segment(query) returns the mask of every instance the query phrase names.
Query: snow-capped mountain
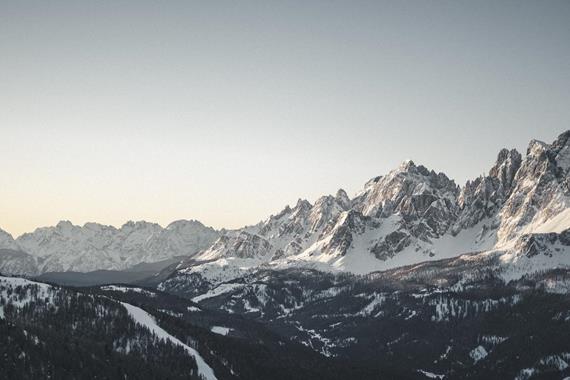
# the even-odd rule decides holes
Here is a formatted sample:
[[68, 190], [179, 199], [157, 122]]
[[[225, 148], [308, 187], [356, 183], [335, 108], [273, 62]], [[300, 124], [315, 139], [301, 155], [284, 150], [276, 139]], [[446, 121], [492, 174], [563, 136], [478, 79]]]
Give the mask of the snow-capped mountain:
[[[303, 199], [256, 225], [218, 233], [195, 222], [178, 221], [165, 228], [147, 222], [127, 223], [119, 229], [91, 223], [79, 228], [66, 221], [13, 240], [7, 233], [0, 236], [9, 249], [0, 250], [5, 268], [24, 268], [32, 262], [40, 268], [116, 266], [159, 260], [200, 245], [199, 250], [153, 276], [137, 281], [135, 286], [113, 285], [85, 288], [85, 304], [76, 310], [74, 304], [39, 292], [39, 308], [48, 318], [65, 306], [65, 315], [83, 315], [92, 303], [105, 302], [117, 317], [105, 323], [121, 325], [130, 321], [124, 314], [186, 351], [218, 378], [262, 378], [286, 371], [281, 378], [379, 378], [461, 378], [562, 378], [570, 375], [568, 341], [570, 274], [569, 148], [570, 132], [566, 132], [551, 144], [532, 141], [524, 157], [515, 150], [502, 149], [488, 173], [459, 187], [448, 177], [407, 160], [387, 175], [373, 178], [352, 199], [342, 190], [311, 203]], [[20, 288], [20, 294], [6, 291], [10, 305], [0, 311], [13, 324], [38, 308], [20, 308], [29, 290]], [[108, 345], [122, 351], [131, 344], [115, 331], [118, 340]], [[41, 307], [45, 299], [58, 307]], [[62, 287], [60, 292], [82, 293]]]
[[[40, 228], [31, 233], [27, 233], [14, 240], [10, 235], [4, 232], [0, 234], [0, 247], [16, 251], [20, 251], [21, 255], [0, 255], [0, 270], [6, 273], [33, 274], [60, 271], [77, 271], [84, 272], [102, 269], [121, 270], [145, 262], [156, 262], [174, 257], [191, 255], [210, 246], [219, 235], [217, 231], [197, 221], [180, 220], [172, 223], [165, 228], [155, 223], [141, 222], [128, 222], [119, 228], [93, 223], [87, 223], [83, 226], [77, 226], [67, 221], [59, 222], [56, 226]], [[35, 260], [35, 265], [31, 265], [30, 259]]]
[[[227, 280], [264, 267], [274, 268], [309, 267], [321, 270], [346, 271], [362, 274], [432, 260], [444, 259], [472, 252], [499, 252], [511, 255], [527, 236], [538, 233], [559, 233], [570, 227], [570, 175], [570, 130], [559, 136], [552, 144], [532, 140], [524, 157], [515, 150], [502, 149], [487, 175], [468, 182], [461, 188], [444, 174], [435, 172], [408, 160], [386, 175], [373, 178], [365, 184], [363, 189], [351, 200], [342, 189], [334, 196], [322, 196], [314, 204], [300, 199], [293, 208], [288, 206], [277, 214], [254, 226], [224, 233], [212, 246], [181, 265], [178, 272], [181, 276], [196, 275], [214, 282]], [[563, 264], [553, 259], [549, 264], [553, 267]]]
[[[119, 229], [90, 222], [81, 227], [62, 221], [57, 226], [42, 228], [13, 240], [9, 234], [0, 233], [0, 248], [24, 252], [29, 255], [6, 255], [0, 262], [0, 268], [19, 268], [18, 273], [40, 273], [48, 271], [87, 271], [101, 269], [123, 269], [142, 262], [154, 262], [178, 256], [189, 256], [179, 267], [179, 274], [194, 273], [206, 278], [226, 280], [260, 267], [285, 268], [302, 266], [331, 271], [347, 271], [362, 274], [432, 260], [444, 259], [471, 252], [510, 252], [524, 236], [537, 233], [561, 232], [570, 227], [569, 189], [570, 151], [570, 131], [562, 134], [551, 144], [532, 140], [524, 157], [515, 150], [502, 149], [487, 175], [479, 177], [460, 187], [443, 173], [438, 173], [408, 160], [387, 174], [373, 178], [351, 200], [342, 188], [336, 194], [321, 197], [313, 203], [300, 199], [294, 207], [287, 207], [256, 225], [236, 230], [218, 232], [195, 221], [177, 221], [165, 228], [146, 222], [128, 222]], [[30, 255], [36, 261], [35, 272], [30, 272]]]

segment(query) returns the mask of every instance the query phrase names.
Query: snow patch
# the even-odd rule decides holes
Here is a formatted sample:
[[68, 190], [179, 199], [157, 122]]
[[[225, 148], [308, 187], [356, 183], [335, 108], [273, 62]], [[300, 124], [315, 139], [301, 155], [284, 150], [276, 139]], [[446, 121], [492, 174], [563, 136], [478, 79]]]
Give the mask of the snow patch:
[[433, 379], [444, 379], [445, 377], [445, 375], [436, 374], [431, 372], [419, 369], [416, 371], [422, 374], [428, 378]]
[[220, 326], [213, 326], [210, 331], [216, 334], [225, 336], [228, 335], [231, 330], [231, 329], [226, 327]]
[[473, 359], [474, 363], [476, 363], [481, 360], [487, 357], [488, 353], [484, 347], [480, 345], [472, 350], [469, 354], [469, 356]]
[[171, 342], [182, 347], [195, 359], [198, 369], [198, 373], [207, 380], [217, 380], [212, 369], [203, 359], [197, 351], [185, 344], [177, 338], [171, 335], [164, 330], [157, 324], [152, 316], [140, 308], [127, 303], [121, 302], [121, 303], [127, 310], [129, 314], [135, 322], [149, 329], [153, 333], [160, 338]]
[[130, 292], [134, 292], [146, 295], [152, 297], [156, 297], [156, 294], [150, 291], [143, 289], [135, 287], [127, 287], [111, 285], [107, 285], [109, 286], [101, 286], [100, 288], [101, 290], [114, 291], [125, 293]]
[[192, 301], [197, 303], [206, 299], [218, 296], [222, 294], [227, 293], [240, 288], [244, 286], [241, 284], [228, 283], [226, 284], [220, 284], [220, 285], [204, 294], [201, 295], [193, 298]]

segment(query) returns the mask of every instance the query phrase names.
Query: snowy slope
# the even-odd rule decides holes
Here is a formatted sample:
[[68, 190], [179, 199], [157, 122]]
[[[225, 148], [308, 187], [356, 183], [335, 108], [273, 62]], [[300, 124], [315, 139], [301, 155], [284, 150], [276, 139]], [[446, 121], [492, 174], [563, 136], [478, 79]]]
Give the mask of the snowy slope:
[[215, 380], [216, 378], [212, 369], [203, 359], [198, 352], [164, 330], [157, 324], [152, 316], [140, 308], [127, 303], [121, 302], [135, 322], [147, 328], [158, 337], [171, 342], [184, 348], [195, 360], [198, 367], [199, 375], [203, 376], [205, 380]]
[[[43, 283], [36, 282], [21, 278], [0, 276], [0, 299], [2, 302], [0, 305], [0, 319], [4, 319], [4, 305], [8, 304], [8, 303], [17, 308], [20, 308], [28, 304], [33, 301], [39, 300], [51, 302], [54, 296], [57, 292], [57, 288], [51, 286]], [[33, 293], [27, 290], [24, 296], [20, 297], [14, 290], [17, 288], [25, 288], [32, 286], [38, 289], [38, 293]]]
[[[90, 317], [109, 325], [109, 330], [105, 329], [105, 334], [113, 331], [112, 325], [123, 316], [110, 306], [121, 309], [121, 304], [134, 322], [146, 328], [144, 336], [154, 336], [161, 340], [167, 341], [184, 349], [196, 362], [198, 374], [204, 379], [215, 380], [214, 371], [204, 360], [198, 351], [169, 334], [157, 324], [152, 316], [140, 308], [127, 303], [116, 300], [106, 295], [83, 293], [73, 289], [45, 284], [21, 278], [0, 276], [0, 323], [12, 329], [20, 322], [24, 325], [29, 324], [30, 329], [35, 329], [42, 317], [51, 313], [53, 318], [63, 311], [69, 319], [59, 324], [51, 322], [43, 327], [56, 329], [67, 328], [75, 331], [78, 324], [87, 321], [88, 329], [94, 327], [102, 329], [89, 319]], [[114, 337], [113, 351], [138, 355], [146, 344], [155, 346], [153, 355], [160, 346], [155, 338], [145, 340], [133, 335], [133, 330], [126, 332], [123, 326]], [[115, 291], [133, 290], [151, 298], [157, 295], [142, 289], [121, 287], [107, 287]], [[32, 350], [23, 354], [32, 356], [38, 354]], [[94, 314], [85, 313], [83, 308], [90, 308]], [[20, 343], [14, 343], [14, 351], [19, 349]], [[130, 342], [122, 346], [118, 342], [126, 340]], [[30, 313], [34, 314], [31, 325], [29, 318]], [[40, 343], [36, 336], [36, 345]], [[129, 360], [126, 355], [122, 360]], [[145, 360], [153, 361], [146, 356]], [[25, 306], [31, 306], [25, 311]], [[68, 367], [65, 371], [72, 371]], [[28, 333], [24, 329], [26, 337]], [[90, 346], [84, 347], [89, 350]], [[81, 322], [74, 322], [81, 319]]]

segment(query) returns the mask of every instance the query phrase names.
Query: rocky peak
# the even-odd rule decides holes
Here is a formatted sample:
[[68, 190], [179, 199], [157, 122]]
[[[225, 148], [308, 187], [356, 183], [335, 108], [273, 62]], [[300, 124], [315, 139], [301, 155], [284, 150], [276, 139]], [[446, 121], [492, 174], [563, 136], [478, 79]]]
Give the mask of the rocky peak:
[[343, 208], [348, 209], [350, 206], [351, 201], [345, 190], [341, 189], [339, 189], [335, 195], [335, 199]]
[[559, 171], [561, 175], [567, 175], [570, 169], [570, 131], [566, 131], [558, 137], [556, 141], [552, 144], [551, 149], [553, 158]]
[[500, 241], [508, 241], [531, 226], [543, 223], [551, 219], [570, 206], [570, 185], [568, 175], [568, 169], [570, 165], [570, 154], [569, 150], [570, 136], [570, 130], [561, 134], [551, 145], [535, 140], [531, 141], [527, 150], [527, 154], [515, 176], [512, 192], [501, 213], [501, 225], [498, 233]]
[[376, 176], [367, 181], [364, 186], [364, 189], [367, 189], [373, 186], [380, 181], [383, 177], [384, 176]]
[[256, 234], [249, 233], [244, 231], [241, 231], [233, 236], [223, 235], [204, 253], [204, 257], [210, 257], [208, 256], [219, 257], [256, 258], [263, 258], [269, 255], [272, 249], [271, 244], [264, 238]]
[[458, 189], [455, 182], [442, 173], [437, 173], [420, 165], [416, 166], [411, 160], [407, 160], [394, 170], [374, 183], [359, 198], [356, 208], [365, 215], [377, 217], [387, 217], [398, 212], [410, 218], [421, 218], [433, 203], [441, 199], [451, 214], [458, 194]]
[[344, 190], [340, 189], [335, 196], [328, 195], [319, 198], [316, 202], [310, 213], [309, 218], [310, 232], [317, 232], [326, 226], [329, 222], [333, 221], [344, 211], [348, 210], [350, 207], [350, 201]]
[[457, 221], [453, 227], [452, 232], [456, 233], [463, 229], [472, 227], [484, 219], [491, 217], [496, 214], [503, 205], [510, 195], [515, 184], [515, 179], [522, 162], [522, 158], [519, 152], [515, 149], [502, 149], [499, 153], [495, 163], [489, 172], [489, 175], [479, 177], [472, 181], [468, 181], [462, 189], [458, 199], [458, 203], [461, 210]]
[[540, 158], [540, 157], [545, 154], [548, 149], [548, 144], [544, 142], [537, 140], [534, 139], [529, 142], [526, 155], [528, 157]]
[[298, 199], [298, 200], [295, 207], [294, 207], [293, 211], [298, 212], [305, 212], [311, 209], [312, 207], [311, 203], [308, 201], [304, 199]]
[[[270, 216], [268, 220], [270, 221], [273, 220], [278, 220], [291, 213], [292, 210], [290, 206], [288, 204], [282, 211], [275, 215]], [[263, 223], [262, 221], [261, 223]]]
[[567, 130], [559, 135], [552, 145], [552, 148], [558, 151], [563, 148], [566, 147], [570, 146], [570, 130]]
[[458, 199], [458, 203], [461, 210], [458, 219], [451, 232], [456, 233], [463, 229], [472, 227], [484, 219], [492, 217], [497, 214], [510, 195], [515, 184], [516, 180], [516, 176], [522, 163], [522, 158], [519, 152], [515, 150], [502, 149], [499, 153], [496, 162], [490, 170], [488, 176], [481, 176], [472, 181], [467, 181], [466, 185], [462, 188]]
[[400, 164], [397, 170], [402, 171], [409, 171], [415, 169], [416, 167], [415, 163], [410, 159], [406, 159]]
[[137, 230], [149, 228], [153, 228], [160, 227], [157, 223], [152, 223], [144, 221], [127, 221], [121, 228], [121, 229], [128, 230]]
[[1, 229], [0, 230], [0, 249], [17, 249], [17, 247], [16, 243], [11, 234]]
[[522, 162], [522, 155], [515, 149], [510, 150], [506, 149], [502, 149], [499, 153], [496, 163], [491, 169], [489, 173], [489, 176], [497, 179], [502, 187], [505, 194], [510, 193], [515, 176]]
[[570, 166], [570, 131], [566, 131], [557, 138], [551, 145], [537, 140], [532, 140], [529, 145], [525, 159], [521, 165], [520, 169], [517, 173], [515, 180], [520, 181], [525, 179], [532, 182], [539, 179], [544, 176], [556, 176], [559, 180], [566, 175]]

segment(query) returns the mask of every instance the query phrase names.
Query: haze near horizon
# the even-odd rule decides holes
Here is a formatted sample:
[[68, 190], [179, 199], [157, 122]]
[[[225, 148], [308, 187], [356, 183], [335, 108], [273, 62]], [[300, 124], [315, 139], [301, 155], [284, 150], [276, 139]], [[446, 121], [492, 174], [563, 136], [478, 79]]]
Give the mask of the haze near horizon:
[[406, 158], [446, 174], [460, 184], [489, 170], [501, 147], [515, 148], [524, 153], [531, 138], [550, 142], [570, 126], [570, 43], [570, 3], [565, 1], [539, 2], [334, 2], [219, 2], [206, 4], [189, 2], [7, 2], [0, 3], [0, 125], [2, 129], [4, 182], [0, 189], [0, 227], [16, 236], [67, 219], [78, 225], [90, 221], [119, 226], [128, 220], [145, 220], [165, 225], [177, 219], [196, 219], [215, 228], [235, 228], [255, 223], [300, 198], [312, 200], [343, 187], [352, 197], [368, 179], [388, 172]]

